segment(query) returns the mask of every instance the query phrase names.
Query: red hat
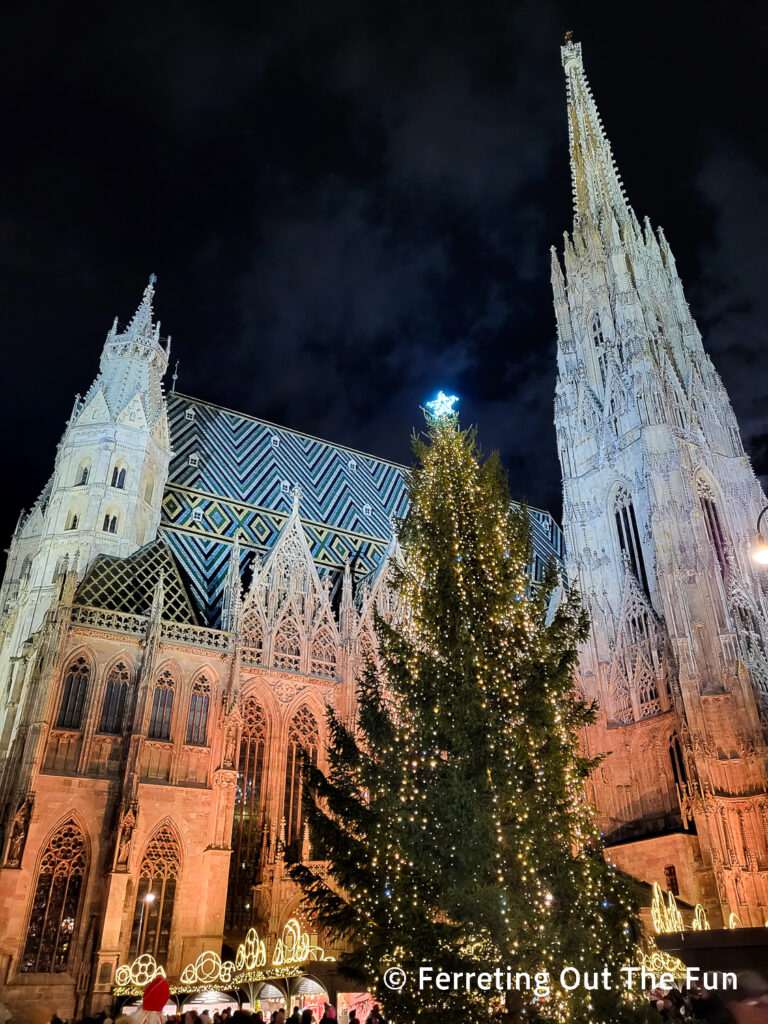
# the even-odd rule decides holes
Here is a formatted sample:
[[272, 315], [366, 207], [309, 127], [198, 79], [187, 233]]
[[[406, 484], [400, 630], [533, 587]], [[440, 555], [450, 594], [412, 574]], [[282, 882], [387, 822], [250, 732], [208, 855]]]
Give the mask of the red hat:
[[170, 991], [168, 983], [165, 977], [159, 976], [149, 983], [144, 991], [142, 1003], [143, 1009], [150, 1012], [161, 1012], [170, 998]]

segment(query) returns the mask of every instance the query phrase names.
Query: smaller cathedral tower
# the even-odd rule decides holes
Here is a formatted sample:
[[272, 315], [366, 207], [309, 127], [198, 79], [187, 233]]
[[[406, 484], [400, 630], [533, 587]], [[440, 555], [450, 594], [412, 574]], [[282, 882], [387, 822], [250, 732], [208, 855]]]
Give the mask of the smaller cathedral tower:
[[39, 627], [56, 594], [61, 568], [76, 568], [80, 577], [98, 555], [127, 556], [156, 536], [170, 460], [170, 438], [162, 380], [168, 365], [170, 339], [162, 345], [159, 322], [154, 322], [152, 305], [156, 278], [152, 274], [135, 315], [122, 331], [116, 318], [104, 343], [98, 375], [83, 399], [78, 395], [56, 453], [53, 475], [30, 512], [22, 514], [13, 537], [0, 594], [0, 685], [12, 694], [14, 665], [22, 646]]

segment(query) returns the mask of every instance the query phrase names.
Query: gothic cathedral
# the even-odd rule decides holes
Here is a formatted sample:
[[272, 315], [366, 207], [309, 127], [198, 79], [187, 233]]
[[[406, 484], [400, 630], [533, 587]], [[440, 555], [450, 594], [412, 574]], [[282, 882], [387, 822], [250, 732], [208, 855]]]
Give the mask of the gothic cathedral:
[[555, 419], [564, 490], [564, 526], [567, 572], [578, 582], [592, 618], [592, 637], [581, 653], [579, 685], [600, 706], [599, 722], [585, 738], [590, 754], [608, 754], [589, 786], [612, 862], [644, 881], [657, 882], [692, 904], [703, 903], [714, 925], [736, 914], [744, 925], [763, 925], [768, 917], [768, 816], [766, 722], [768, 711], [768, 577], [749, 560], [758, 516], [767, 501], [746, 457], [727, 393], [702, 344], [663, 232], [639, 223], [627, 199], [583, 68], [580, 45], [569, 41], [561, 50], [567, 85], [569, 138], [575, 215], [572, 234], [564, 239], [564, 270], [553, 249], [551, 272], [559, 340]]
[[[373, 613], [392, 614], [385, 570], [398, 551], [391, 524], [407, 510], [404, 467], [164, 388], [170, 350], [154, 314], [153, 278], [133, 319], [107, 333], [98, 374], [84, 398], [77, 397], [58, 449], [51, 479], [12, 537], [0, 600], [0, 998], [23, 1023], [25, 1006], [37, 998], [66, 1018], [111, 1004], [118, 966], [149, 954], [173, 980], [205, 950], [232, 951], [251, 926], [273, 940], [301, 909], [285, 861], [313, 860], [301, 809], [300, 750], [324, 763], [326, 706], [354, 720], [356, 675], [367, 652], [375, 652]], [[765, 585], [748, 560], [755, 522], [765, 500], [744, 453], [727, 395], [700, 342], [665, 238], [640, 225], [627, 202], [584, 75], [579, 45], [564, 46], [575, 212], [574, 231], [552, 269], [558, 327], [557, 435], [564, 480], [565, 545], [550, 514], [531, 509], [534, 581], [549, 558], [564, 562], [592, 614], [593, 637], [582, 653], [578, 684], [600, 704], [600, 719], [584, 738], [590, 753], [608, 754], [590, 785], [612, 862], [706, 907], [714, 923], [736, 912], [745, 924], [762, 924], [768, 915], [768, 776], [764, 726], [768, 700]], [[315, 991], [316, 975], [296, 978], [292, 992]], [[336, 939], [316, 936], [330, 952]]]

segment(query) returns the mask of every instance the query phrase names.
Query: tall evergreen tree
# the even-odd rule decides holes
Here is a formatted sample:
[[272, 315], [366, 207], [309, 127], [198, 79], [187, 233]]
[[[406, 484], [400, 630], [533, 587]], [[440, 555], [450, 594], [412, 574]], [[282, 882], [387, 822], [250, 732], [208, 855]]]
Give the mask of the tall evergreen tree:
[[[577, 644], [586, 637], [587, 622], [574, 594], [553, 613], [551, 598], [559, 579], [553, 566], [535, 590], [529, 580], [530, 536], [527, 511], [511, 507], [506, 479], [497, 457], [480, 460], [473, 431], [461, 431], [455, 413], [428, 414], [427, 439], [414, 441], [418, 462], [409, 480], [410, 508], [399, 537], [404, 561], [390, 573], [399, 606], [393, 621], [377, 620], [378, 668], [371, 663], [360, 682], [358, 725], [353, 731], [331, 711], [328, 772], [305, 764], [305, 798], [314, 858], [330, 862], [327, 878], [300, 864], [291, 870], [322, 925], [348, 936], [354, 949], [342, 961], [345, 971], [370, 987], [397, 1022], [424, 1010], [461, 1012], [466, 1021], [487, 1019], [492, 992], [417, 990], [418, 967], [423, 964], [448, 971], [489, 971], [510, 965], [512, 972], [548, 972], [553, 989], [547, 1001], [522, 992], [529, 1019], [604, 1022], [642, 1019], [621, 985], [620, 965], [632, 962], [637, 933], [628, 890], [604, 859], [582, 784], [594, 765], [579, 752], [579, 733], [595, 714], [573, 688]], [[557, 984], [564, 965], [591, 972], [608, 965], [614, 973], [613, 991], [561, 990]], [[392, 963], [405, 968], [409, 981], [399, 993], [386, 989], [381, 974]]]

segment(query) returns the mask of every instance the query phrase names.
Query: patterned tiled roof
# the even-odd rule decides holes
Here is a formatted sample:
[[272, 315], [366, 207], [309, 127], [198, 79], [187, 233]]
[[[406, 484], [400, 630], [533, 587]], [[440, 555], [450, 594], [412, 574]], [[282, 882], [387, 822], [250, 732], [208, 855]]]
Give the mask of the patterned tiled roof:
[[[181, 394], [168, 394], [168, 408], [173, 456], [163, 502], [162, 533], [187, 574], [191, 592], [207, 625], [218, 625], [222, 592], [232, 541], [237, 534], [242, 549], [264, 553], [270, 549], [290, 513], [296, 486], [301, 490], [300, 514], [312, 555], [320, 570], [340, 570], [348, 558], [358, 579], [375, 570], [390, 540], [392, 518], [402, 517], [407, 510], [406, 467]], [[559, 529], [547, 513], [531, 512], [534, 546], [543, 561], [562, 555]]]

